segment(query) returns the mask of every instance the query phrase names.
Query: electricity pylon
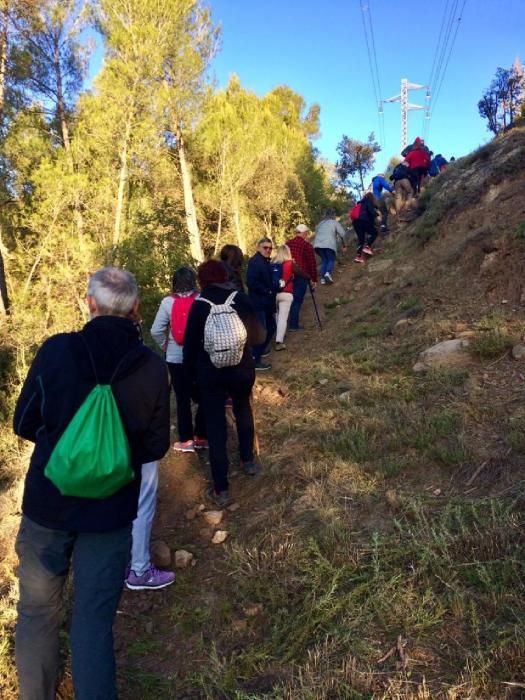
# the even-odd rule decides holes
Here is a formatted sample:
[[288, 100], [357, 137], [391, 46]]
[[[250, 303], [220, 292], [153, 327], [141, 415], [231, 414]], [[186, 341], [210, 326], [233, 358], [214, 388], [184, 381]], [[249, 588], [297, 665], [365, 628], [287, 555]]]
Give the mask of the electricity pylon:
[[[408, 145], [408, 112], [415, 110], [422, 110], [426, 108], [423, 106], [409, 103], [408, 98], [408, 90], [414, 90], [425, 89], [427, 86], [409, 82], [405, 77], [401, 81], [401, 90], [399, 95], [384, 100], [385, 103], [400, 102], [401, 104], [401, 151]], [[427, 92], [426, 99], [430, 99], [430, 94], [427, 87]], [[427, 116], [429, 113], [427, 108], [427, 110]]]

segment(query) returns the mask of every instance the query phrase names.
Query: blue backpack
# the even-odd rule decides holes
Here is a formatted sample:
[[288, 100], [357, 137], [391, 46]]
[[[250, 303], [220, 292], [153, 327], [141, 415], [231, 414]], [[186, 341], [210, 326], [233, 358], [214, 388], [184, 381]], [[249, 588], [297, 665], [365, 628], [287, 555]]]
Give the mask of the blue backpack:
[[285, 282], [283, 278], [283, 263], [271, 263], [272, 288], [274, 292], [279, 293], [285, 287]]
[[428, 171], [428, 173], [430, 177], [434, 177], [438, 175], [440, 171], [440, 170], [435, 158], [431, 161]]

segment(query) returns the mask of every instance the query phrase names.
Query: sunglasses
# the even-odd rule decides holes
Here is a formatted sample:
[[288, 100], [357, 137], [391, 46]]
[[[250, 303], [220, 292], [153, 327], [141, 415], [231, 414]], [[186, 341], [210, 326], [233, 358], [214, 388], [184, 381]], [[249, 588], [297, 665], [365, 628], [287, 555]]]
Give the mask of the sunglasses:
[[262, 246], [262, 249], [265, 250], [270, 250], [270, 251], [274, 248], [271, 246]]

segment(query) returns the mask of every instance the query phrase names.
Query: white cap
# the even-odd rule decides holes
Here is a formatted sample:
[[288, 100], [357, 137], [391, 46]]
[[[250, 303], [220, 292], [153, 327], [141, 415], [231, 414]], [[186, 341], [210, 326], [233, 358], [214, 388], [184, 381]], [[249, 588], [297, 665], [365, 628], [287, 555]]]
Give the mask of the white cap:
[[309, 228], [304, 224], [298, 224], [300, 225], [296, 226], [296, 232], [300, 233], [304, 233], [309, 231]]

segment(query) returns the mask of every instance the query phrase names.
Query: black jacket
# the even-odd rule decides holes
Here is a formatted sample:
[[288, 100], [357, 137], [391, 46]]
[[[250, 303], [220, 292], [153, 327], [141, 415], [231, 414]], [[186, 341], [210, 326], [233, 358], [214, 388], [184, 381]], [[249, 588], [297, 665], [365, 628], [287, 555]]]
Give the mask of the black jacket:
[[[132, 321], [118, 317], [102, 316], [92, 320], [78, 333], [62, 333], [49, 338], [39, 350], [30, 369], [15, 409], [14, 428], [17, 435], [35, 443], [25, 484], [22, 508], [25, 515], [38, 524], [53, 529], [83, 532], [103, 532], [123, 527], [131, 523], [136, 516], [142, 463], [156, 460], [164, 456], [170, 445], [169, 420], [169, 382], [164, 361], [144, 346]], [[99, 383], [108, 383], [118, 364], [122, 361], [113, 383], [113, 391], [130, 445], [132, 465], [136, 473], [136, 479], [107, 499], [94, 499], [62, 496], [56, 487], [44, 474], [45, 467], [55, 445], [76, 412], [97, 382], [89, 355], [79, 334], [87, 343], [93, 358]]]
[[[204, 348], [204, 327], [210, 311], [210, 305], [197, 299], [192, 306], [188, 319], [185, 333], [183, 353], [183, 363], [189, 373], [195, 380], [200, 372], [227, 372], [230, 368], [217, 369], [211, 361], [209, 355]], [[250, 300], [245, 294], [238, 292], [234, 300], [233, 305], [247, 330], [247, 339], [239, 367], [253, 369], [255, 365], [251, 351], [251, 346], [261, 344], [265, 339], [266, 334], [264, 329], [256, 317], [254, 308]], [[233, 290], [228, 282], [209, 286], [202, 291], [201, 296], [216, 304], [224, 303]]]
[[264, 257], [260, 252], [256, 252], [249, 260], [247, 268], [247, 279], [248, 295], [255, 308], [270, 309], [275, 309], [275, 292], [273, 288], [270, 260]]
[[376, 209], [368, 197], [364, 197], [361, 201], [361, 208], [358, 220], [367, 222], [373, 226], [375, 226], [375, 220], [377, 213]]

